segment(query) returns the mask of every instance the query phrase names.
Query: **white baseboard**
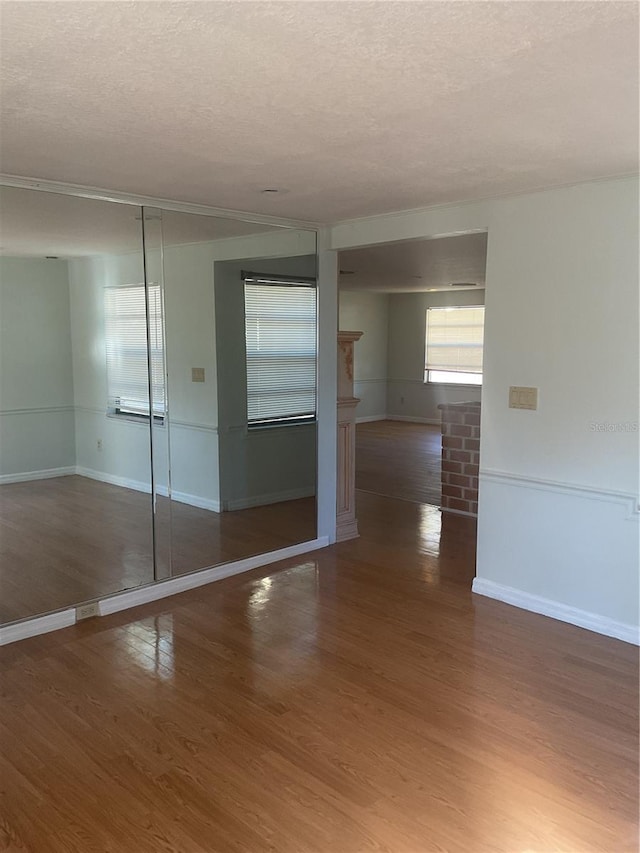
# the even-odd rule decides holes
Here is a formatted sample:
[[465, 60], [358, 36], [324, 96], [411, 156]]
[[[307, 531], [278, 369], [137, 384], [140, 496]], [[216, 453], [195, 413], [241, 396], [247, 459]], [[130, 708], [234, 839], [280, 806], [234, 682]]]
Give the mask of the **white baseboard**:
[[76, 470], [75, 466], [68, 466], [51, 469], [23, 472], [11, 474], [0, 475], [0, 484], [5, 484], [34, 481], [46, 479], [51, 479], [75, 474]]
[[386, 417], [387, 420], [403, 422], [417, 423], [435, 425], [441, 426], [441, 420], [438, 418], [425, 418], [410, 416], [388, 414]]
[[356, 418], [356, 424], [372, 422], [383, 421], [388, 419], [388, 416], [385, 414], [378, 415], [374, 415], [359, 417]]
[[194, 572], [114, 595], [99, 601], [99, 612], [101, 616], [117, 612], [167, 597], [212, 583], [222, 579], [267, 565], [329, 546], [328, 536], [320, 538], [220, 566]]
[[222, 506], [224, 511], [231, 511], [243, 509], [311, 497], [315, 496], [316, 492], [314, 487], [305, 487], [305, 488], [285, 490], [278, 492], [270, 493], [227, 501], [223, 501]]
[[75, 607], [66, 610], [28, 619], [0, 628], [0, 646], [74, 625], [76, 621]]
[[473, 582], [472, 591], [477, 594], [500, 601], [519, 608], [553, 618], [606, 636], [613, 637], [632, 644], [640, 645], [640, 629], [635, 626], [622, 623], [554, 601], [481, 578], [476, 577]]
[[[273, 563], [320, 549], [330, 545], [328, 536], [309, 541], [212, 568], [172, 578], [102, 599], [98, 601], [99, 615], [104, 616], [164, 598]], [[75, 607], [66, 610], [24, 620], [0, 628], [0, 646], [15, 642], [74, 625], [76, 621], [76, 612]]]

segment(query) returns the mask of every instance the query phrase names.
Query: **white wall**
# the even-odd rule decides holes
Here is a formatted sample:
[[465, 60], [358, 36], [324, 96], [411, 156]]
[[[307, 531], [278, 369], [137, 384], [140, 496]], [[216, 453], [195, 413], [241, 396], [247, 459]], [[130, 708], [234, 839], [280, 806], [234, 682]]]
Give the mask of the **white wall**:
[[354, 345], [354, 395], [360, 399], [357, 411], [358, 421], [385, 418], [387, 411], [387, 356], [389, 296], [384, 293], [376, 293], [364, 291], [339, 291], [339, 326], [341, 330], [363, 331], [363, 337]]
[[389, 295], [389, 357], [387, 403], [387, 411], [390, 417], [408, 418], [440, 423], [439, 403], [478, 401], [482, 398], [480, 387], [424, 384], [426, 320], [426, 312], [429, 307], [484, 304], [484, 289], [476, 291], [463, 291], [420, 293], [398, 293]]
[[[515, 590], [522, 605], [547, 611], [628, 639], [637, 635], [639, 601], [638, 540], [638, 407], [638, 179], [597, 182], [516, 197], [426, 210], [339, 224], [332, 231], [333, 248], [340, 249], [380, 242], [488, 229], [487, 276], [481, 452], [481, 472], [476, 589], [498, 597]], [[508, 409], [509, 385], [530, 385], [539, 387], [539, 409], [534, 412]], [[593, 424], [613, 425], [599, 430]]]
[[48, 259], [2, 257], [0, 261], [0, 482], [34, 478], [46, 474], [67, 473], [75, 464], [72, 363], [71, 358], [69, 292], [66, 261]]
[[[134, 253], [121, 256], [108, 256], [74, 259], [69, 261], [69, 274], [71, 313], [71, 330], [75, 403], [76, 461], [80, 473], [132, 488], [149, 489], [151, 481], [149, 428], [147, 423], [128, 421], [118, 417], [107, 415], [107, 388], [104, 301], [104, 287], [142, 283], [144, 279], [141, 254]], [[98, 450], [98, 440], [102, 441], [102, 450]]]

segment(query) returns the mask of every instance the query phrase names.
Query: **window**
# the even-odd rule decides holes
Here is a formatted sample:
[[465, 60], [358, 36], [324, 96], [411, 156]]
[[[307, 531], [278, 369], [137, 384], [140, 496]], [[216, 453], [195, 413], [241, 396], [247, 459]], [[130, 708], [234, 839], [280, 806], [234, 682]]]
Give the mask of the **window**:
[[315, 281], [274, 279], [244, 273], [247, 398], [247, 417], [249, 427], [289, 424], [315, 420], [316, 412], [316, 292]]
[[[105, 324], [107, 376], [108, 411], [112, 414], [134, 417], [149, 417], [149, 381], [147, 351], [147, 316], [144, 284], [119, 287], [109, 287], [105, 289]], [[154, 418], [163, 418], [165, 410], [164, 379], [164, 364], [161, 293], [159, 285], [149, 285], [148, 293], [150, 353]]]
[[426, 335], [425, 382], [477, 385], [482, 385], [484, 317], [484, 306], [466, 306], [462, 307], [427, 308], [426, 325]]

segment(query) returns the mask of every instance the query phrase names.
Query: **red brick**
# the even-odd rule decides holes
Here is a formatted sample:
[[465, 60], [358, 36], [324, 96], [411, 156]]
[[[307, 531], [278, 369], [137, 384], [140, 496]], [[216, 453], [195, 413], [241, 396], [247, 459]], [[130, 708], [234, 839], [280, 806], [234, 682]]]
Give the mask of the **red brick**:
[[479, 451], [480, 444], [479, 439], [475, 438], [464, 438], [464, 449], [472, 451]]
[[448, 436], [443, 438], [443, 442], [442, 447], [448, 449], [461, 449], [463, 446], [463, 439], [459, 437], [454, 437]]
[[476, 464], [465, 464], [463, 467], [463, 473], [471, 477], [477, 478], [479, 473], [479, 466]]
[[[470, 488], [472, 489], [464, 489], [463, 497], [467, 500], [473, 502], [477, 502], [478, 498], [478, 493], [477, 489]], [[453, 487], [448, 487], [451, 488]]]
[[460, 425], [452, 425], [450, 428], [450, 435], [455, 436], [470, 437], [472, 434], [472, 429], [470, 426]]
[[470, 477], [462, 475], [452, 473], [448, 475], [449, 477], [449, 481], [452, 485], [461, 486], [467, 488], [472, 488], [472, 482]]
[[471, 506], [470, 510], [473, 514], [477, 515], [478, 510], [478, 506], [477, 502], [472, 502], [470, 506]]
[[460, 486], [447, 485], [443, 485], [442, 490], [442, 495], [446, 497], [459, 498], [463, 498], [463, 490]]
[[469, 502], [460, 499], [454, 498], [450, 498], [447, 503], [449, 508], [464, 512], [470, 512], [470, 506]]
[[449, 460], [466, 463], [472, 463], [472, 455], [469, 451], [461, 450], [452, 450], [449, 454]]
[[464, 413], [461, 411], [450, 410], [445, 412], [443, 416], [443, 420], [450, 424], [462, 424], [464, 421]]
[[471, 425], [478, 425], [479, 427], [480, 421], [480, 412], [466, 412], [464, 416], [464, 423]]
[[478, 426], [473, 426], [472, 429], [472, 436], [479, 439], [480, 437], [480, 427]]
[[442, 471], [445, 472], [462, 473], [463, 467], [462, 463], [457, 461], [452, 461], [447, 459], [443, 459], [442, 464]]

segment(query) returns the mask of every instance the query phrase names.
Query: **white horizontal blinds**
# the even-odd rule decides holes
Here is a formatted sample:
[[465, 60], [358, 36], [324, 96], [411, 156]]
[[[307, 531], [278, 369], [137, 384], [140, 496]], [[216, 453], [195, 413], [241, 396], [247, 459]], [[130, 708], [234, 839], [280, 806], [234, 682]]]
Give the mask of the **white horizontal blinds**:
[[316, 288], [312, 285], [289, 283], [268, 283], [245, 279], [246, 368], [247, 376], [247, 414], [249, 424], [314, 418], [316, 409]]
[[475, 374], [483, 374], [484, 305], [446, 308], [427, 308], [426, 357], [425, 370], [430, 371], [444, 371]]
[[[105, 288], [105, 329], [107, 362], [108, 406], [110, 412], [149, 416], [149, 383], [147, 349], [147, 317], [144, 285]], [[148, 289], [150, 354], [152, 381], [153, 410], [155, 416], [163, 416], [165, 408], [162, 312], [161, 294], [159, 285], [150, 285]]]

